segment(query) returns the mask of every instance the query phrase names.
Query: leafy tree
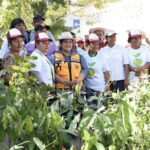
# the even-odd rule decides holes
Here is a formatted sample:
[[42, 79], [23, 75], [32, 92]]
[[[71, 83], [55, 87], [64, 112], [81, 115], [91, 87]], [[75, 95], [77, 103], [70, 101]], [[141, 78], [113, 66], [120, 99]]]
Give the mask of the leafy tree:
[[10, 23], [13, 18], [20, 17], [24, 20], [26, 24], [28, 29], [32, 28], [32, 19], [35, 14], [40, 14], [45, 16], [47, 24], [51, 27], [51, 31], [53, 32], [54, 30], [54, 35], [60, 33], [60, 31], [64, 30], [64, 21], [62, 17], [63, 17], [66, 15], [68, 7], [69, 6], [67, 1], [65, 0], [57, 1], [59, 0], [18, 0], [4, 1], [4, 0], [1, 2], [0, 17], [0, 22], [1, 36], [2, 36], [8, 31], [10, 24]]
[[106, 4], [112, 2], [116, 2], [120, 0], [91, 0], [93, 1], [89, 0], [78, 0], [76, 3], [76, 5], [81, 6], [85, 6], [94, 5], [98, 8], [100, 8], [104, 6]]

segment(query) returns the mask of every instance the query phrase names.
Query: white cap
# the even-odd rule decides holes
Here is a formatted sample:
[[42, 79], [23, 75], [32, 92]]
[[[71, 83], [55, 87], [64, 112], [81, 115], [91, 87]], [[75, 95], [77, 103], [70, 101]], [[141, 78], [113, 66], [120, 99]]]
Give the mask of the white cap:
[[63, 32], [59, 37], [58, 39], [60, 40], [71, 39], [73, 40], [73, 37], [70, 32]]
[[78, 42], [76, 43], [80, 42], [84, 42], [83, 38], [81, 37], [77, 37], [76, 41]]
[[39, 32], [41, 33], [36, 33], [35, 37], [35, 41], [52, 41], [45, 32]]
[[104, 35], [107, 30], [106, 28], [98, 27], [94, 27], [90, 29], [89, 28], [89, 32], [90, 34], [95, 32], [96, 31], [100, 31], [104, 32]]
[[88, 39], [89, 42], [95, 42], [99, 41], [99, 40], [98, 36], [94, 33], [90, 33], [92, 34], [89, 34]]
[[113, 36], [111, 35], [116, 34], [118, 33], [112, 30], [108, 30], [110, 31], [107, 31], [106, 36]]
[[137, 30], [131, 30], [129, 33], [129, 38], [137, 37], [141, 36], [140, 32]]
[[14, 28], [12, 29], [10, 29], [7, 34], [7, 38], [10, 39], [12, 39], [18, 37], [24, 37], [18, 29]]

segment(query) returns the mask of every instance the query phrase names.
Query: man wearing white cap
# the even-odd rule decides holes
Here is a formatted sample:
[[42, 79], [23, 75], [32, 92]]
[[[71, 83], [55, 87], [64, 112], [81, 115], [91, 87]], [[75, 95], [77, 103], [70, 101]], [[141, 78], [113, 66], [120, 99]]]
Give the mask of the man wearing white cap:
[[128, 85], [128, 81], [129, 67], [129, 62], [127, 54], [124, 48], [117, 44], [116, 43], [116, 32], [111, 30], [106, 33], [106, 38], [107, 46], [101, 49], [101, 51], [108, 63], [110, 71], [110, 82], [111, 80], [110, 90], [115, 91], [119, 90], [120, 91], [124, 90]]
[[89, 31], [90, 35], [92, 33], [94, 33], [98, 36], [99, 40], [99, 49], [103, 48], [104, 46], [105, 48], [105, 34], [107, 30], [107, 29], [99, 27], [93, 27], [95, 28], [91, 28]]
[[141, 45], [141, 40], [142, 36], [138, 30], [132, 30], [129, 32], [128, 41], [129, 42], [131, 46], [127, 48], [127, 53], [129, 58], [130, 74], [130, 81], [139, 82], [140, 82], [142, 75], [143, 75], [148, 71], [145, 71], [149, 68], [150, 64], [150, 52], [148, 48], [149, 47], [147, 47], [143, 45]]
[[34, 60], [31, 60], [29, 61], [36, 65], [33, 67], [31, 67], [30, 71], [35, 74], [36, 77], [38, 81], [39, 81], [48, 85], [53, 86], [54, 86], [54, 68], [50, 61], [48, 59], [45, 55], [46, 55], [49, 49], [51, 39], [49, 39], [48, 35], [44, 32], [40, 32], [36, 34], [35, 37], [36, 51], [35, 49], [31, 55], [31, 56], [35, 56], [38, 58]]
[[86, 77], [87, 71], [87, 65], [85, 60], [81, 55], [77, 53], [77, 51], [73, 49], [73, 37], [70, 32], [63, 32], [59, 38], [60, 46], [60, 47], [59, 51], [56, 51], [50, 58], [50, 60], [55, 67], [56, 79], [56, 88], [58, 92], [61, 92], [63, 90], [73, 90], [76, 84], [81, 84], [85, 77]]

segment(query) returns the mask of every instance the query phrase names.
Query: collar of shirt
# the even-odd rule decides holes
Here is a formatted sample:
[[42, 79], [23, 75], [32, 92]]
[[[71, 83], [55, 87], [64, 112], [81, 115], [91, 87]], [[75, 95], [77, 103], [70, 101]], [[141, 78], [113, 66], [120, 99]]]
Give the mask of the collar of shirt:
[[67, 57], [71, 56], [72, 54], [76, 54], [77, 52], [77, 51], [72, 49], [69, 55], [67, 56], [63, 50], [62, 49], [58, 51], [60, 52], [66, 56]]
[[46, 53], [44, 53], [38, 49], [35, 49], [35, 51], [42, 55], [46, 56]]

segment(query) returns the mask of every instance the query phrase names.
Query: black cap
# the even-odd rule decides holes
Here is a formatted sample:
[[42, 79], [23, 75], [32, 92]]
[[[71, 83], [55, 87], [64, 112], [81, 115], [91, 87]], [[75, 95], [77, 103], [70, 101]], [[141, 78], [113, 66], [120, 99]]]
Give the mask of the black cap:
[[37, 14], [37, 15], [33, 17], [33, 22], [35, 22], [41, 20], [45, 20], [45, 18], [41, 15]]

